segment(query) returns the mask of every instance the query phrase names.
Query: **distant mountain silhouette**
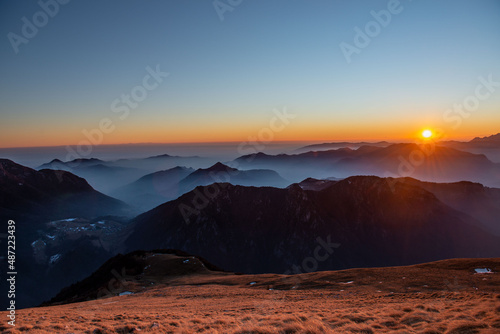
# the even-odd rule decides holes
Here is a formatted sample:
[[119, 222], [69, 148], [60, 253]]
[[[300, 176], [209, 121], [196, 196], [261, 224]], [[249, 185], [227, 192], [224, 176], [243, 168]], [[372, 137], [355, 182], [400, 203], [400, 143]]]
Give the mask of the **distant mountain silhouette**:
[[412, 177], [426, 181], [439, 182], [456, 182], [465, 180], [484, 184], [490, 186], [500, 186], [500, 164], [493, 163], [483, 154], [475, 154], [458, 150], [450, 147], [410, 144], [403, 143], [383, 147], [363, 146], [355, 150], [347, 148], [290, 155], [281, 154], [273, 156], [260, 153], [240, 157], [233, 162], [244, 168], [267, 168], [275, 170], [286, 178], [298, 182], [309, 177], [321, 179], [333, 176], [343, 178], [355, 175], [369, 175], [401, 177]]
[[470, 141], [469, 143], [474, 144], [479, 144], [487, 146], [493, 146], [497, 148], [500, 148], [500, 133], [497, 134], [485, 137], [477, 137]]
[[190, 165], [197, 166], [200, 164], [206, 164], [207, 159], [199, 157], [184, 157], [174, 156], [167, 154], [164, 154], [145, 158], [127, 159], [121, 159], [110, 161], [104, 161], [96, 158], [76, 159], [65, 162], [55, 159], [48, 163], [41, 165], [36, 169], [44, 169], [65, 170], [84, 178], [96, 189], [108, 195], [112, 196], [116, 195], [116, 189], [127, 185], [137, 180], [141, 177], [155, 172], [164, 170], [181, 165]]
[[144, 170], [136, 168], [117, 166], [113, 163], [93, 158], [88, 159], [77, 159], [66, 162], [55, 159], [49, 163], [41, 165], [37, 169], [65, 170], [86, 179], [91, 185], [100, 191], [109, 194], [111, 190], [123, 185], [136, 179], [145, 174]]
[[276, 171], [285, 178], [294, 182], [299, 182], [309, 177], [323, 179], [328, 177], [337, 176], [333, 168], [334, 164], [342, 159], [350, 157], [356, 154], [356, 151], [349, 148], [342, 148], [334, 150], [309, 152], [298, 154], [286, 154], [270, 155], [261, 152], [242, 156], [234, 160], [234, 164], [240, 168], [251, 169], [271, 169]]
[[160, 155], [152, 156], [145, 159], [158, 159], [171, 158], [172, 156], [168, 154], [162, 154]]
[[50, 162], [37, 167], [38, 170], [43, 169], [56, 169], [56, 167], [61, 167], [61, 169], [67, 168], [68, 169], [77, 168], [75, 167], [91, 166], [105, 163], [105, 161], [99, 159], [93, 158], [83, 159], [85, 158], [81, 158], [79, 159], [75, 159], [70, 161], [64, 162], [58, 159], [55, 159]]
[[178, 183], [195, 170], [191, 168], [181, 167], [174, 167], [174, 168], [149, 174], [144, 176], [137, 180], [125, 186], [119, 188], [112, 192], [111, 195], [135, 206], [143, 212], [151, 209], [163, 203], [176, 198], [183, 194], [182, 190]]
[[161, 204], [176, 198], [200, 185], [208, 185], [217, 182], [229, 182], [236, 185], [259, 186], [269, 186], [284, 187], [291, 184], [279, 176], [276, 172], [269, 170], [240, 170], [229, 167], [219, 162], [208, 168], [202, 168], [195, 170], [191, 168], [181, 167], [177, 167], [164, 171], [156, 172], [145, 176], [123, 187], [121, 187], [112, 192], [111, 195], [135, 206], [143, 212], [147, 211]]
[[181, 188], [187, 191], [194, 189], [196, 186], [212, 184], [216, 182], [228, 182], [234, 185], [259, 186], [264, 186], [287, 187], [290, 183], [281, 177], [279, 174], [272, 170], [263, 169], [241, 170], [227, 166], [219, 162], [214, 165], [205, 169], [199, 169], [195, 171], [182, 180], [180, 183]]
[[378, 142], [337, 142], [325, 143], [309, 145], [302, 147], [294, 151], [299, 153], [322, 150], [328, 150], [342, 148], [347, 148], [356, 149], [362, 146], [385, 147], [390, 145], [390, 143], [385, 141]]
[[339, 161], [335, 167], [345, 172], [350, 171], [356, 174], [369, 174], [374, 173], [384, 176], [408, 176], [427, 181], [442, 182], [449, 182], [466, 180], [486, 183], [497, 182], [496, 173], [500, 171], [500, 166], [493, 163], [483, 155], [460, 151], [455, 149], [437, 146], [431, 147], [425, 145], [409, 144], [396, 144], [366, 153], [357, 154], [350, 158]]
[[201, 157], [197, 156], [184, 157], [178, 156], [174, 156], [167, 154], [162, 154], [160, 155], [152, 156], [144, 159], [147, 160], [157, 160], [174, 159], [201, 159]]
[[219, 192], [213, 193], [213, 188], [199, 187], [175, 200], [164, 204], [132, 220], [133, 230], [127, 242], [128, 249], [174, 248], [201, 255], [213, 263], [228, 270], [250, 273], [282, 272], [305, 263], [305, 259], [322, 250], [322, 261], [315, 261], [314, 270], [323, 270], [361, 267], [402, 265], [455, 257], [487, 257], [500, 255], [500, 239], [481, 229], [481, 222], [444, 204], [431, 192], [403, 181], [368, 176], [347, 178], [319, 191], [305, 190], [295, 183], [286, 189], [246, 187], [223, 184], [218, 185]]
[[489, 160], [494, 161], [492, 162], [500, 163], [500, 133], [485, 137], [477, 137], [468, 142], [454, 141], [442, 141], [437, 144], [443, 146], [454, 148], [465, 151], [477, 154], [483, 154], [487, 156]]

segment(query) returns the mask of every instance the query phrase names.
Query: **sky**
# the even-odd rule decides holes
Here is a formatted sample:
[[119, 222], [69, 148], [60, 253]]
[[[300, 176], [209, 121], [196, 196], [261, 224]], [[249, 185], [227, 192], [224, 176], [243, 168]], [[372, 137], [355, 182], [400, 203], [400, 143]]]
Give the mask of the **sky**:
[[266, 141], [400, 140], [415, 138], [425, 128], [438, 131], [450, 139], [468, 139], [500, 133], [500, 2], [493, 0], [464, 1], [398, 0], [385, 1], [227, 0], [131, 1], [65, 0], [17, 1], [0, 0], [0, 147], [19, 147], [73, 145], [87, 141], [98, 144], [211, 142], [235, 142], [253, 139]]

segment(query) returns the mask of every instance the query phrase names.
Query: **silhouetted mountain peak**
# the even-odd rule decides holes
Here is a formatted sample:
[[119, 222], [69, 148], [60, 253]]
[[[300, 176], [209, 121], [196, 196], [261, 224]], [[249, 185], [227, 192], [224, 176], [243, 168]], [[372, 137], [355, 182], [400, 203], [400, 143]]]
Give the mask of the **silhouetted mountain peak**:
[[342, 148], [338, 148], [337, 151], [342, 152], [350, 152], [354, 151], [354, 150], [348, 147], [344, 147]]
[[210, 167], [206, 169], [199, 169], [199, 171], [212, 172], [224, 172], [237, 171], [237, 169], [230, 167], [222, 163], [218, 162], [217, 163]]
[[[235, 160], [252, 160], [256, 158], [261, 158], [274, 157], [272, 156], [262, 152], [257, 152], [259, 153], [254, 153], [242, 156]], [[277, 156], [283, 156], [281, 155], [283, 154], [279, 155]]]
[[494, 135], [483, 137], [476, 137], [469, 142], [472, 143], [480, 143], [489, 142], [487, 143], [495, 142], [499, 144], [500, 146], [500, 133]]
[[122, 213], [127, 208], [124, 203], [99, 193], [90, 186], [86, 180], [71, 173], [63, 170], [43, 169], [38, 171], [15, 163], [6, 159], [0, 159], [0, 208], [22, 212], [23, 215], [35, 217], [39, 220], [64, 218], [65, 215], [74, 215], [84, 217], [94, 216], [104, 213]]
[[8, 159], [0, 159], [0, 183], [4, 185], [7, 189], [9, 184], [11, 185], [28, 186], [40, 190], [44, 190], [53, 189], [56, 184], [60, 192], [63, 190], [67, 191], [74, 190], [72, 191], [93, 190], [86, 180], [66, 171], [58, 170], [45, 169], [38, 171], [18, 164]]
[[314, 182], [323, 181], [321, 180], [310, 177], [308, 178], [307, 178], [298, 184], [310, 182]]
[[162, 154], [160, 155], [153, 156], [146, 158], [149, 159], [155, 159], [168, 158], [172, 157], [171, 155], [167, 154]]
[[67, 164], [59, 159], [54, 159], [48, 163], [45, 163], [41, 165], [36, 168], [37, 170], [44, 169], [48, 169], [71, 169], [66, 165]]

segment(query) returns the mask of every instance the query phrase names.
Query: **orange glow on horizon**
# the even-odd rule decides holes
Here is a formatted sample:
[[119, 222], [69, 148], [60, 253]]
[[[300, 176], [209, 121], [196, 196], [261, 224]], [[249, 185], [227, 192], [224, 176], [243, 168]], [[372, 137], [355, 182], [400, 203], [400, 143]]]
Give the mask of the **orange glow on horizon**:
[[[114, 131], [107, 134], [95, 135], [92, 145], [112, 145], [146, 143], [155, 144], [212, 143], [224, 143], [253, 141], [282, 142], [328, 142], [359, 141], [376, 142], [380, 141], [397, 142], [411, 142], [423, 139], [468, 141], [475, 137], [482, 137], [496, 134], [499, 130], [469, 129], [447, 133], [433, 129], [421, 127], [417, 130], [414, 123], [402, 124], [398, 126], [392, 126], [366, 122], [355, 125], [338, 124], [305, 122], [292, 122], [279, 131], [270, 131], [270, 125], [257, 122], [235, 126], [217, 123], [205, 124], [151, 124], [141, 123], [117, 125]], [[74, 126], [70, 128], [58, 129], [38, 129], [28, 128], [24, 131], [7, 131], [0, 134], [0, 148], [40, 147], [76, 145], [92, 140], [84, 134], [79, 126]], [[426, 137], [423, 129], [430, 131], [432, 136]]]

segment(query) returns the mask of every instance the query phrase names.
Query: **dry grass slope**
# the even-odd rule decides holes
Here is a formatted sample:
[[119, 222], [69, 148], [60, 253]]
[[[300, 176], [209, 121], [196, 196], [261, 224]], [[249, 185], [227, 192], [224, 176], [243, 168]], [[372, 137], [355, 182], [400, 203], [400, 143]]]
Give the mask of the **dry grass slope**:
[[[13, 329], [4, 322], [0, 326], [3, 333], [224, 333], [234, 334], [255, 333], [310, 333], [399, 333], [444, 334], [500, 333], [500, 274], [475, 274], [471, 268], [476, 267], [480, 260], [453, 260], [429, 265], [393, 268], [365, 269], [305, 274], [298, 278], [298, 288], [275, 289], [278, 284], [286, 288], [294, 277], [275, 275], [232, 275], [210, 276], [204, 275], [179, 278], [167, 284], [162, 283], [132, 295], [113, 297], [80, 303], [20, 310], [17, 314], [17, 326]], [[500, 260], [489, 260], [490, 264], [498, 267]], [[2, 318], [6, 319], [6, 312], [2, 312]]]

